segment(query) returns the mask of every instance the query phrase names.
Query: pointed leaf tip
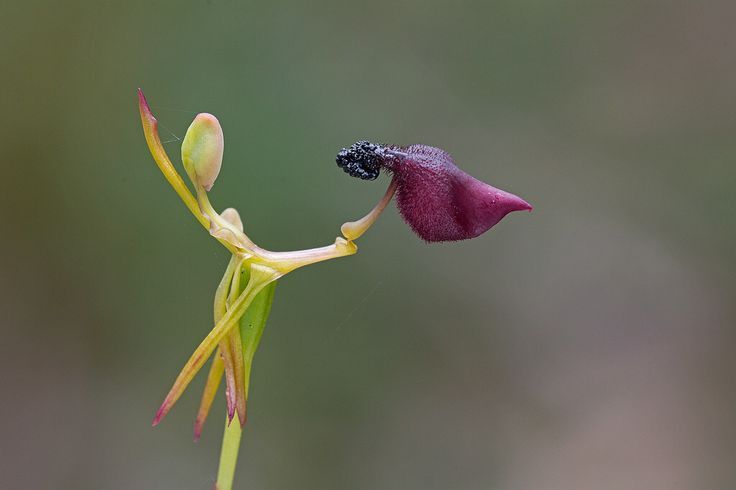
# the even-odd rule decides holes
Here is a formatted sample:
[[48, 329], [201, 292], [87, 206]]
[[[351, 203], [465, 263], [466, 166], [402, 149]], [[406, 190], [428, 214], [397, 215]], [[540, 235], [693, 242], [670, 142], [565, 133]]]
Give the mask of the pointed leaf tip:
[[219, 349], [213, 357], [213, 361], [208, 376], [202, 396], [199, 409], [194, 424], [194, 438], [195, 442], [200, 439], [203, 429], [205, 423], [219, 386], [224, 372], [224, 364]]
[[155, 122], [155, 118], [153, 115], [149, 105], [145, 96], [141, 88], [137, 88], [139, 108], [141, 115], [147, 117], [145, 118], [151, 119]]
[[165, 400], [163, 404], [159, 408], [156, 413], [152, 422], [152, 427], [159, 425], [162, 420], [167, 414], [169, 409], [168, 404], [168, 400]]

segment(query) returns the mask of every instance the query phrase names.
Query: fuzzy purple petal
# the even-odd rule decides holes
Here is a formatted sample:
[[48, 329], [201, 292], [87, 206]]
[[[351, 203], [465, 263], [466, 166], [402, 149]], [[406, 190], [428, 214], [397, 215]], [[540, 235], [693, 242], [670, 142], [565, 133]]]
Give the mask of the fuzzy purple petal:
[[449, 154], [440, 149], [423, 145], [413, 145], [406, 148], [392, 148], [387, 151], [398, 157], [385, 165], [398, 180], [397, 204], [402, 217], [421, 238], [429, 242], [456, 241], [477, 237], [495, 225], [511, 211], [532, 210], [531, 206], [522, 199], [510, 193], [493, 187], [469, 175], [457, 167]]

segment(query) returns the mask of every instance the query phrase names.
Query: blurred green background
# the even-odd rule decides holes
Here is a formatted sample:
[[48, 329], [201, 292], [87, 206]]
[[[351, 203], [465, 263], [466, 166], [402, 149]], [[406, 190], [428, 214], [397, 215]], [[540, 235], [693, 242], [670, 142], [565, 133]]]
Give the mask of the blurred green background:
[[359, 217], [376, 202], [386, 185], [350, 179], [333, 164], [337, 149], [363, 138], [403, 145], [421, 142], [445, 148], [468, 173], [528, 199], [535, 212], [512, 214], [492, 231], [470, 242], [429, 246], [410, 233], [393, 206], [360, 242], [358, 255], [298, 271], [281, 281], [254, 369], [247, 427], [235, 487], [257, 489], [720, 489], [736, 487], [735, 319], [736, 212], [736, 43], [734, 2], [432, 1], [314, 2], [1, 2], [2, 180], [1, 303], [0, 489], [208, 489], [216, 473], [224, 405], [221, 395], [200, 443], [192, 443], [192, 425], [203, 381], [201, 374], [163, 424], [152, 430], [150, 420], [181, 366], [211, 326], [211, 297], [229, 256], [199, 227], [157, 170], [144, 144], [134, 90], [142, 86], [160, 122], [168, 151], [178, 162], [179, 141], [197, 111], [215, 113], [227, 136], [224, 167], [211, 196], [216, 207], [238, 207], [251, 238], [276, 251], [317, 246], [333, 242], [342, 222]]

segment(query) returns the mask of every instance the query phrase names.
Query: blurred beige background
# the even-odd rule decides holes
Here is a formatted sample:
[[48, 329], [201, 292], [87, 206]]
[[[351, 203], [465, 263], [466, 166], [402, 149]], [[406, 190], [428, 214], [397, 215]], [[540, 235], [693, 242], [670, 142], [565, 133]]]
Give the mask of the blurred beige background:
[[227, 260], [226, 252], [203, 232], [159, 174], [145, 146], [136, 108], [135, 88], [143, 87], [162, 126], [167, 148], [176, 157], [180, 138], [198, 110], [218, 115], [226, 135], [225, 165], [211, 197], [217, 207], [238, 206], [251, 237], [271, 249], [305, 248], [331, 242], [343, 221], [358, 217], [378, 199], [385, 186], [350, 179], [333, 164], [337, 149], [362, 138], [399, 144], [426, 143], [445, 148], [470, 174], [522, 196], [535, 206], [533, 214], [516, 213], [476, 241], [427, 246], [410, 233], [392, 207], [361, 242], [359, 255], [302, 270], [281, 281], [254, 370], [249, 418], [235, 487], [257, 489], [646, 489], [723, 489], [736, 487], [735, 385], [736, 107], [736, 5], [732, 2], [417, 1], [331, 2], [207, 2], [4, 2], [0, 5], [1, 141], [0, 342], [0, 489], [208, 489], [214, 480], [221, 433], [222, 398], [200, 444], [191, 443], [192, 424], [203, 381], [201, 375], [162, 425], [152, 430], [149, 421], [182, 364], [210, 327], [212, 294]]

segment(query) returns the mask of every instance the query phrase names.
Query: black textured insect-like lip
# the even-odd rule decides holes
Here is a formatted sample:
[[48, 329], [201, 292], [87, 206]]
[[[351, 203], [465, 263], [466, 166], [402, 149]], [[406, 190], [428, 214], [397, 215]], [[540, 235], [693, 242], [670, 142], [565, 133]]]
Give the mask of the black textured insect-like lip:
[[380, 170], [383, 164], [384, 154], [384, 146], [362, 140], [355, 143], [348, 148], [344, 148], [337, 154], [336, 159], [337, 165], [350, 175], [365, 180], [375, 180], [380, 174]]

